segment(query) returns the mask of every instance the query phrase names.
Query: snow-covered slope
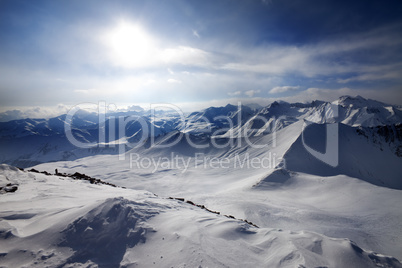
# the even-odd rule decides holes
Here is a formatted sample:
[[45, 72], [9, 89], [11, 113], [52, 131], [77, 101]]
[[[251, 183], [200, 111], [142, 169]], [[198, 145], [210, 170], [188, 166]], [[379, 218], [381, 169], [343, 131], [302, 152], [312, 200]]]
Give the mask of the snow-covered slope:
[[[246, 143], [246, 139], [236, 139], [232, 147], [228, 138], [214, 142], [227, 145], [219, 148], [210, 145], [215, 138], [200, 136], [187, 136], [194, 143], [208, 146], [198, 149], [189, 146], [189, 142], [185, 136], [176, 144], [167, 148], [157, 148], [159, 144], [164, 145], [181, 134], [177, 132], [168, 137], [160, 137], [154, 146], [134, 149], [126, 153], [124, 161], [116, 156], [93, 156], [72, 161], [48, 163], [34, 167], [41, 170], [51, 170], [58, 169], [63, 172], [76, 170], [131, 189], [147, 190], [164, 197], [175, 196], [184, 197], [226, 214], [230, 214], [240, 218], [246, 218], [261, 227], [272, 228], [282, 228], [297, 232], [307, 230], [338, 238], [349, 238], [361, 246], [385, 254], [402, 258], [402, 231], [400, 224], [402, 215], [400, 191], [388, 188], [397, 188], [400, 180], [398, 174], [400, 160], [389, 143], [393, 136], [380, 135], [371, 128], [356, 128], [340, 125], [340, 143], [344, 147], [340, 152], [342, 156], [344, 151], [352, 162], [348, 163], [340, 162], [340, 166], [334, 169], [321, 162], [316, 166], [309, 166], [309, 156], [298, 140], [303, 128], [303, 121], [298, 121], [274, 133], [250, 137], [250, 143]], [[321, 137], [325, 138], [325, 125], [312, 125], [306, 129], [305, 137], [306, 143], [313, 148], [320, 150]], [[289, 161], [292, 155], [312, 170], [291, 168], [280, 164], [282, 158]], [[374, 180], [383, 173], [394, 177], [385, 178], [388, 184], [378, 187]], [[367, 160], [370, 165], [365, 171], [367, 156], [363, 153], [373, 153], [373, 159]], [[356, 149], [363, 149], [362, 153], [346, 149], [356, 143]], [[369, 139], [359, 132], [366, 131], [374, 136]], [[382, 160], [394, 159], [387, 164]], [[321, 169], [322, 165], [325, 174], [318, 173]], [[258, 148], [252, 145], [267, 145]], [[283, 169], [275, 169], [279, 164]]]
[[220, 136], [229, 137], [233, 137], [249, 135], [260, 135], [274, 132], [302, 119], [316, 123], [333, 123], [337, 122], [352, 126], [375, 127], [380, 126], [402, 124], [402, 111], [400, 107], [389, 105], [372, 100], [367, 100], [359, 96], [355, 97], [343, 96], [333, 103], [320, 101], [317, 100], [307, 104], [297, 103], [289, 103], [282, 101], [276, 101], [254, 113], [254, 115], [247, 117], [243, 124], [239, 125], [235, 125], [228, 131]]
[[82, 181], [74, 181], [68, 178], [22, 171], [6, 165], [0, 165], [0, 184], [11, 183], [18, 185], [18, 191], [11, 193], [5, 193], [0, 196], [0, 241], [0, 264], [5, 267], [202, 267], [402, 267], [397, 259], [379, 254], [363, 248], [348, 239], [336, 239], [310, 232], [294, 232], [278, 229], [255, 227], [245, 222], [222, 215], [209, 212], [201, 208], [179, 200], [160, 198], [148, 192], [128, 189], [114, 188], [104, 185], [95, 185]]
[[203, 134], [212, 135], [221, 134], [225, 132], [229, 129], [243, 124], [256, 112], [250, 108], [246, 106], [235, 106], [229, 104], [223, 107], [211, 107], [199, 112], [193, 112], [187, 117], [185, 122], [179, 130], [186, 133], [196, 134]]
[[271, 104], [264, 108], [263, 108], [256, 113], [243, 124], [235, 126], [222, 135], [222, 137], [234, 137], [257, 136], [264, 134], [267, 134], [275, 132], [292, 124], [298, 121], [305, 116], [306, 112], [309, 112], [309, 107], [305, 105], [297, 104], [290, 104], [286, 102], [276, 102], [276, 101]]
[[390, 105], [369, 99], [365, 99], [360, 96], [353, 97], [347, 96], [343, 96], [332, 103], [323, 103], [310, 112], [310, 115], [305, 119], [318, 123], [331, 123], [326, 120], [326, 112], [332, 108], [336, 107], [337, 109], [336, 122], [338, 122], [352, 126], [375, 127], [380, 126], [398, 124], [402, 124], [402, 111], [400, 107]]
[[229, 105], [222, 107], [211, 107], [200, 112], [195, 112], [183, 118], [177, 114], [160, 111], [152, 113], [148, 111], [136, 111], [108, 113], [104, 115], [104, 119], [96, 114], [80, 110], [75, 113], [72, 119], [71, 126], [74, 138], [86, 145], [85, 149], [77, 148], [69, 142], [66, 136], [65, 124], [70, 125], [66, 120], [66, 115], [48, 119], [26, 119], [7, 122], [0, 122], [0, 162], [25, 167], [42, 162], [72, 160], [98, 154], [115, 154], [119, 152], [113, 145], [117, 143], [137, 143], [149, 137], [165, 135], [175, 131], [179, 131], [195, 136], [210, 136], [226, 138], [266, 135], [277, 131], [303, 119], [317, 123], [326, 123], [339, 122], [352, 126], [361, 126], [372, 127], [402, 124], [402, 113], [400, 107], [389, 105], [359, 97], [344, 96], [333, 103], [315, 101], [306, 104], [298, 103], [275, 102], [261, 109], [254, 110], [246, 106], [239, 106]]
[[333, 167], [321, 161], [309, 153], [305, 148], [308, 147], [320, 152], [325, 153], [326, 132], [327, 124], [310, 124], [291, 146], [284, 156], [284, 161], [288, 170], [323, 176], [330, 176], [342, 174], [361, 179], [376, 185], [402, 190], [402, 158], [399, 152], [402, 143], [401, 126], [395, 126], [371, 128], [355, 128], [343, 124], [339, 124], [338, 141], [338, 156], [339, 162], [337, 166]]
[[[80, 112], [71, 124], [75, 139], [90, 145], [86, 148], [78, 148], [68, 142], [64, 130], [66, 116], [46, 120], [30, 119], [0, 123], [0, 161], [51, 172], [58, 169], [58, 176], [22, 171], [6, 165], [0, 166], [0, 266], [11, 267], [151, 267], [402, 267], [395, 257], [402, 261], [402, 194], [402, 136], [400, 108], [359, 97], [341, 97], [334, 103], [316, 101], [308, 104], [277, 102], [256, 111], [245, 106], [212, 107], [189, 115], [182, 121], [179, 115], [158, 112], [154, 118], [146, 111], [109, 114], [100, 124], [96, 114]], [[326, 142], [336, 139], [338, 164], [331, 166], [314, 157], [311, 149], [321, 154], [327, 151]], [[74, 180], [61, 174], [78, 172], [127, 189]], [[126, 144], [122, 153], [116, 141]], [[129, 143], [138, 143], [137, 147], [131, 148]], [[123, 128], [117, 124], [123, 119]]]
[[[175, 129], [178, 123], [176, 117], [169, 117], [165, 116], [157, 118], [152, 118], [134, 115], [127, 116], [105, 118], [105, 122], [99, 122], [98, 116], [90, 113], [80, 112], [72, 118], [71, 128], [72, 134], [70, 138], [66, 135], [65, 124], [69, 125], [65, 115], [49, 119], [33, 119], [19, 120], [2, 123], [0, 121], [0, 162], [10, 164], [21, 167], [28, 167], [40, 163], [56, 161], [72, 160], [93, 155], [104, 154], [115, 154], [119, 153], [118, 143], [130, 144], [129, 148], [135, 144], [142, 141], [151, 136], [158, 136], [163, 135]], [[75, 140], [84, 146], [78, 148], [76, 144], [72, 144], [70, 140]]]

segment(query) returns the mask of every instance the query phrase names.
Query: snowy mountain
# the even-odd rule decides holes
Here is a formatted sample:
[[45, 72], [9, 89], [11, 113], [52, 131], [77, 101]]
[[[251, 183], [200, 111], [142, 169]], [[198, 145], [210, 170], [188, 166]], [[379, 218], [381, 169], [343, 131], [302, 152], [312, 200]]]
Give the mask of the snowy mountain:
[[389, 105], [370, 99], [365, 99], [360, 96], [354, 97], [344, 96], [331, 103], [323, 103], [317, 106], [306, 119], [318, 123], [323, 123], [328, 122], [324, 119], [326, 118], [325, 113], [330, 110], [336, 108], [336, 111], [338, 119], [335, 121], [352, 126], [374, 127], [379, 126], [399, 124], [401, 123], [402, 115], [402, 111], [400, 107]]
[[[402, 267], [401, 193], [402, 185], [402, 124], [400, 108], [359, 97], [341, 97], [336, 102], [288, 103], [279, 101], [257, 110], [244, 106], [213, 107], [187, 115], [184, 119], [179, 115], [165, 112], [134, 111], [127, 113], [105, 114], [100, 121], [97, 114], [79, 112], [70, 120], [66, 115], [48, 119], [28, 119], [0, 123], [0, 156], [2, 162], [28, 168], [24, 171], [4, 164], [0, 168], [0, 253], [0, 267], [133, 267], [185, 267]], [[71, 143], [71, 139], [82, 144], [81, 148]]]
[[194, 112], [189, 115], [186, 119], [185, 126], [181, 130], [182, 132], [196, 134], [204, 133], [210, 134], [214, 132], [222, 132], [233, 127], [241, 125], [256, 112], [246, 106], [241, 105], [240, 107], [228, 104], [224, 107], [211, 107], [199, 112]]
[[[298, 103], [275, 102], [259, 110], [253, 110], [246, 106], [240, 106], [228, 105], [224, 107], [212, 107], [199, 112], [194, 112], [183, 119], [178, 115], [157, 111], [153, 117], [150, 111], [137, 111], [108, 113], [101, 117], [96, 114], [79, 110], [72, 118], [71, 124], [72, 136], [79, 142], [84, 143], [84, 149], [73, 145], [67, 138], [65, 132], [66, 115], [48, 119], [28, 119], [0, 122], [0, 162], [25, 167], [43, 162], [71, 160], [96, 154], [119, 154], [116, 144], [126, 143], [128, 148], [139, 145], [149, 138], [168, 134], [174, 130], [193, 135], [213, 136], [217, 138], [229, 138], [258, 135], [264, 135], [277, 131], [303, 119], [320, 124], [337, 122], [356, 127], [360, 126], [365, 127], [390, 126], [402, 123], [402, 110], [398, 107], [384, 104], [376, 101], [364, 99], [358, 96], [354, 98], [346, 96], [333, 103], [318, 101], [306, 104]], [[119, 129], [122, 124], [124, 129]]]
[[[26, 167], [45, 162], [54, 161], [71, 160], [92, 155], [101, 154], [115, 154], [119, 153], [116, 143], [134, 144], [143, 140], [151, 136], [157, 136], [165, 134], [173, 130], [177, 127], [178, 121], [177, 117], [169, 117], [164, 114], [157, 118], [152, 118], [147, 115], [137, 115], [137, 112], [106, 114], [103, 120], [96, 114], [87, 112], [80, 110], [68, 122], [65, 115], [54, 118], [46, 119], [30, 119], [16, 120], [8, 122], [0, 122], [0, 161], [6, 163], [22, 167]], [[66, 125], [71, 127], [71, 137], [66, 136]], [[72, 144], [71, 140], [76, 141], [76, 144]], [[77, 143], [83, 145], [80, 147], [76, 146]]]
[[326, 124], [313, 124], [304, 129], [297, 139], [289, 148], [282, 158], [285, 163], [288, 170], [322, 176], [332, 176], [341, 174], [360, 179], [376, 185], [402, 190], [402, 182], [401, 178], [402, 170], [402, 161], [400, 153], [402, 142], [402, 125], [371, 128], [360, 127], [358, 128], [351, 127], [343, 124], [339, 124], [339, 149], [338, 156], [339, 162], [336, 167], [332, 167], [324, 162], [316, 158], [306, 150], [306, 145], [318, 151], [325, 152], [325, 140]]

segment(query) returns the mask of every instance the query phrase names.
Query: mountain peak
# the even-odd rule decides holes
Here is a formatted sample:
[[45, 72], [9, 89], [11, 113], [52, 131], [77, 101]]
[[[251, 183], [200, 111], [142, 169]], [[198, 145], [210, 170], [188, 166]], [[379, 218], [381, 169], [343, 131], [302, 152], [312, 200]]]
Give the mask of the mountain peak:
[[368, 100], [359, 95], [355, 96], [355, 97], [347, 95], [342, 95], [344, 96], [339, 97], [339, 101], [341, 102], [345, 102], [349, 101], [350, 102], [361, 102], [366, 101]]
[[272, 108], [276, 107], [289, 105], [289, 103], [285, 101], [279, 100], [277, 101], [275, 101], [271, 103], [268, 107]]
[[347, 95], [343, 95], [345, 96], [341, 96], [337, 101], [333, 102], [344, 107], [348, 106], [361, 107], [373, 107], [386, 106], [388, 105], [381, 102], [370, 99], [366, 99], [362, 96], [358, 95], [354, 97]]

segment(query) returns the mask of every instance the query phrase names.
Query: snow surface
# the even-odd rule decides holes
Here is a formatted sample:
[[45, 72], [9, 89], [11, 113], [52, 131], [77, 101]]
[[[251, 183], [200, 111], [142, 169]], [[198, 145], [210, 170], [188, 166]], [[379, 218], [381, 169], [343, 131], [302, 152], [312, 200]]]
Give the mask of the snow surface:
[[355, 243], [347, 239], [330, 238], [313, 232], [303, 231], [296, 232], [270, 228], [256, 228], [242, 221], [211, 213], [195, 206], [178, 200], [160, 198], [148, 192], [129, 189], [115, 188], [104, 185], [93, 185], [83, 181], [75, 181], [68, 178], [21, 171], [11, 166], [0, 165], [1, 183], [12, 181], [18, 184], [19, 190], [14, 193], [2, 194], [0, 201], [0, 235], [0, 265], [4, 267], [246, 267], [402, 267], [401, 263], [396, 259], [361, 248]]
[[[390, 148], [374, 146], [371, 140], [352, 127], [340, 125], [340, 165], [335, 169], [311, 157], [300, 143], [303, 122], [299, 121], [274, 133], [256, 137], [250, 140], [255, 144], [265, 144], [269, 146], [258, 148], [244, 144], [240, 147], [195, 149], [187, 144], [184, 139], [176, 145], [167, 149], [150, 147], [142, 150], [134, 149], [126, 154], [126, 160], [121, 160], [116, 156], [94, 156], [71, 161], [42, 164], [34, 168], [41, 170], [53, 170], [57, 168], [62, 172], [76, 170], [118, 185], [134, 189], [147, 190], [164, 197], [177, 196], [192, 200], [215, 210], [241, 218], [246, 218], [261, 227], [272, 228], [281, 228], [295, 232], [307, 230], [338, 238], [349, 238], [365, 248], [402, 259], [402, 229], [400, 225], [402, 214], [400, 189], [400, 177], [401, 159]], [[145, 158], [157, 160], [163, 158], [168, 159], [169, 166], [157, 166], [141, 167], [135, 165], [130, 157], [131, 152], [136, 155], [134, 160]], [[240, 164], [248, 157], [262, 159], [278, 159], [273, 166], [254, 167]], [[306, 128], [305, 139], [310, 146], [317, 147], [320, 143], [315, 131], [311, 132]], [[229, 164], [222, 167], [210, 165], [211, 159], [227, 159]], [[181, 157], [187, 165], [174, 166], [176, 156]], [[284, 159], [287, 163], [286, 169], [281, 168], [280, 159]], [[198, 152], [205, 158], [198, 159], [194, 157]], [[320, 130], [326, 125], [311, 125]], [[193, 141], [206, 142], [202, 139]], [[344, 156], [348, 161], [343, 161]]]
[[[161, 112], [153, 119], [145, 111], [132, 113], [143, 118], [148, 126], [157, 127], [156, 131], [138, 146], [120, 155], [114, 140], [86, 148], [74, 148], [59, 130], [64, 118], [13, 121], [0, 124], [0, 161], [44, 171], [71, 174], [77, 172], [126, 188], [96, 185], [66, 177], [23, 171], [4, 164], [0, 166], [0, 267], [252, 267], [401, 267], [402, 253], [402, 144], [401, 112], [399, 107], [357, 97], [346, 96], [333, 103], [317, 101], [308, 104], [277, 102], [258, 110], [230, 105], [192, 113], [182, 122], [174, 115]], [[112, 117], [106, 117], [106, 124], [97, 125], [92, 113], [78, 113], [74, 135], [81, 140], [96, 141], [101, 128], [110, 136], [118, 127], [109, 123]], [[333, 167], [315, 158], [307, 151], [306, 146], [322, 153], [326, 152], [325, 139], [328, 127], [337, 122], [338, 136], [339, 164]], [[136, 120], [127, 121], [125, 142], [138, 141], [142, 129]], [[232, 126], [220, 116], [224, 116], [235, 120]], [[175, 145], [162, 148], [177, 138], [181, 138]], [[128, 114], [118, 113], [124, 120]], [[169, 197], [182, 198], [190, 203]]]

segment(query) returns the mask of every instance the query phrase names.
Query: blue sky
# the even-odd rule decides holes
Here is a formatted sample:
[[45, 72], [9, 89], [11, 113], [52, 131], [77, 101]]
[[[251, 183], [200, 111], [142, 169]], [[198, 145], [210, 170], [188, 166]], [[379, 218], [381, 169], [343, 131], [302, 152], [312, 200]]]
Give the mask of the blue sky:
[[310, 101], [314, 99], [333, 100], [342, 95], [360, 95], [394, 104], [402, 104], [402, 2], [398, 0], [373, 1], [291, 0], [242, 0], [188, 1], [180, 0], [158, 1], [12, 1], [0, 0], [0, 104], [2, 108], [73, 105], [83, 102], [104, 101], [118, 105], [139, 104], [162, 102], [185, 104], [189, 107], [219, 105], [240, 101], [266, 104], [276, 99], [291, 101]]

